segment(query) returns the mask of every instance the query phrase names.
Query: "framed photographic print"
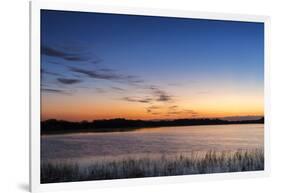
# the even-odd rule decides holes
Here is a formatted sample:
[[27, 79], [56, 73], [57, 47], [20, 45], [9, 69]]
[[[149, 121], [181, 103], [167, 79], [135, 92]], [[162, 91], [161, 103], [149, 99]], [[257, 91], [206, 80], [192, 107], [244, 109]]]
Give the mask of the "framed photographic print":
[[195, 180], [219, 179], [263, 176], [269, 173], [269, 118], [268, 61], [268, 17], [259, 16], [149, 9], [104, 6], [83, 1], [35, 1], [31, 3], [31, 23], [30, 38], [31, 42], [30, 73], [31, 110], [30, 119], [30, 181], [31, 191], [74, 188], [112, 186], [157, 183], [184, 182]]

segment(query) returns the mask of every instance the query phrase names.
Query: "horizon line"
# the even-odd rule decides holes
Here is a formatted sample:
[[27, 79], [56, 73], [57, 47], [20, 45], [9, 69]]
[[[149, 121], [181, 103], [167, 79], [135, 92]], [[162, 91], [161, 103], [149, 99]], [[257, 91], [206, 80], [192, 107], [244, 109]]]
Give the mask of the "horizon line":
[[[223, 119], [242, 118], [252, 117], [252, 119], [233, 120], [226, 120], [229, 121], [249, 121], [258, 120], [265, 117], [263, 116], [265, 115], [249, 115], [245, 116], [234, 116], [216, 117], [198, 117], [182, 118], [158, 119], [128, 119], [123, 117], [119, 117], [107, 119], [101, 119], [83, 120], [75, 120], [61, 119], [51, 118], [45, 119], [41, 119], [40, 122], [42, 122], [50, 120], [62, 121], [75, 122], [89, 122], [105, 120], [114, 120], [121, 119], [130, 121], [134, 121], [138, 120], [143, 121], [162, 121], [169, 120], [167, 121], [176, 120], [182, 120], [187, 119], [191, 120], [200, 119], [208, 119], [212, 120], [216, 119], [223, 120]], [[253, 119], [256, 118], [258, 119]]]

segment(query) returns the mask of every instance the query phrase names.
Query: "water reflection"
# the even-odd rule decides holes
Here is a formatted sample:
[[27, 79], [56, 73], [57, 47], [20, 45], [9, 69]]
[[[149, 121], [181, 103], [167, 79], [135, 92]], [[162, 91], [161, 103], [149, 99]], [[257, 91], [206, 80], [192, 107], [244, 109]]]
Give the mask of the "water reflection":
[[93, 160], [117, 158], [125, 156], [136, 157], [146, 156], [149, 155], [151, 157], [165, 153], [167, 155], [171, 155], [183, 153], [190, 153], [196, 151], [206, 151], [210, 150], [223, 151], [228, 151], [242, 149], [249, 149], [262, 148], [264, 141], [264, 124], [244, 124], [242, 125], [223, 125], [201, 126], [168, 127], [154, 128], [149, 128], [125, 132], [103, 133], [87, 133], [60, 135], [46, 135], [41, 137], [41, 155], [42, 161], [50, 160], [65, 161], [74, 160], [81, 163]]

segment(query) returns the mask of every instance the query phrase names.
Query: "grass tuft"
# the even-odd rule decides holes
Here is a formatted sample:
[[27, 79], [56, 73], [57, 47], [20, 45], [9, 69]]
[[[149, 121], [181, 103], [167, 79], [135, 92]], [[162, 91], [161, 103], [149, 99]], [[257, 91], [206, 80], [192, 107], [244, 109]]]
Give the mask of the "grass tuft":
[[78, 181], [101, 180], [111, 179], [134, 178], [146, 177], [165, 176], [185, 175], [196, 174], [218, 173], [231, 172], [256, 171], [264, 169], [264, 154], [263, 150], [251, 150], [246, 151], [240, 150], [242, 151], [230, 152], [219, 152], [211, 151], [199, 156], [195, 152], [190, 155], [177, 155], [173, 157], [169, 157], [165, 155], [160, 156], [158, 159], [153, 159], [148, 157], [136, 158], [137, 159], [131, 158], [101, 162], [94, 162], [84, 169], [77, 164], [57, 163], [45, 163], [41, 164], [41, 183], [69, 182]]

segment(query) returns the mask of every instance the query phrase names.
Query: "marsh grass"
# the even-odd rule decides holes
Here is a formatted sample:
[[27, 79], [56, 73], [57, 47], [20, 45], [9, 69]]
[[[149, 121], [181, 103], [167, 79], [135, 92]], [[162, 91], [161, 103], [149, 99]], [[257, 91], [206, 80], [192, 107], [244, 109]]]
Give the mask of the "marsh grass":
[[264, 154], [263, 150], [240, 150], [235, 152], [218, 152], [212, 151], [202, 154], [193, 153], [189, 155], [180, 154], [172, 157], [164, 155], [164, 154], [157, 159], [148, 157], [120, 159], [100, 162], [102, 161], [93, 162], [88, 167], [81, 167], [77, 164], [63, 163], [45, 163], [41, 164], [41, 183], [68, 182], [77, 181], [100, 180], [111, 179], [134, 178], [146, 177], [165, 176], [198, 174], [232, 172], [255, 171], [264, 169]]

